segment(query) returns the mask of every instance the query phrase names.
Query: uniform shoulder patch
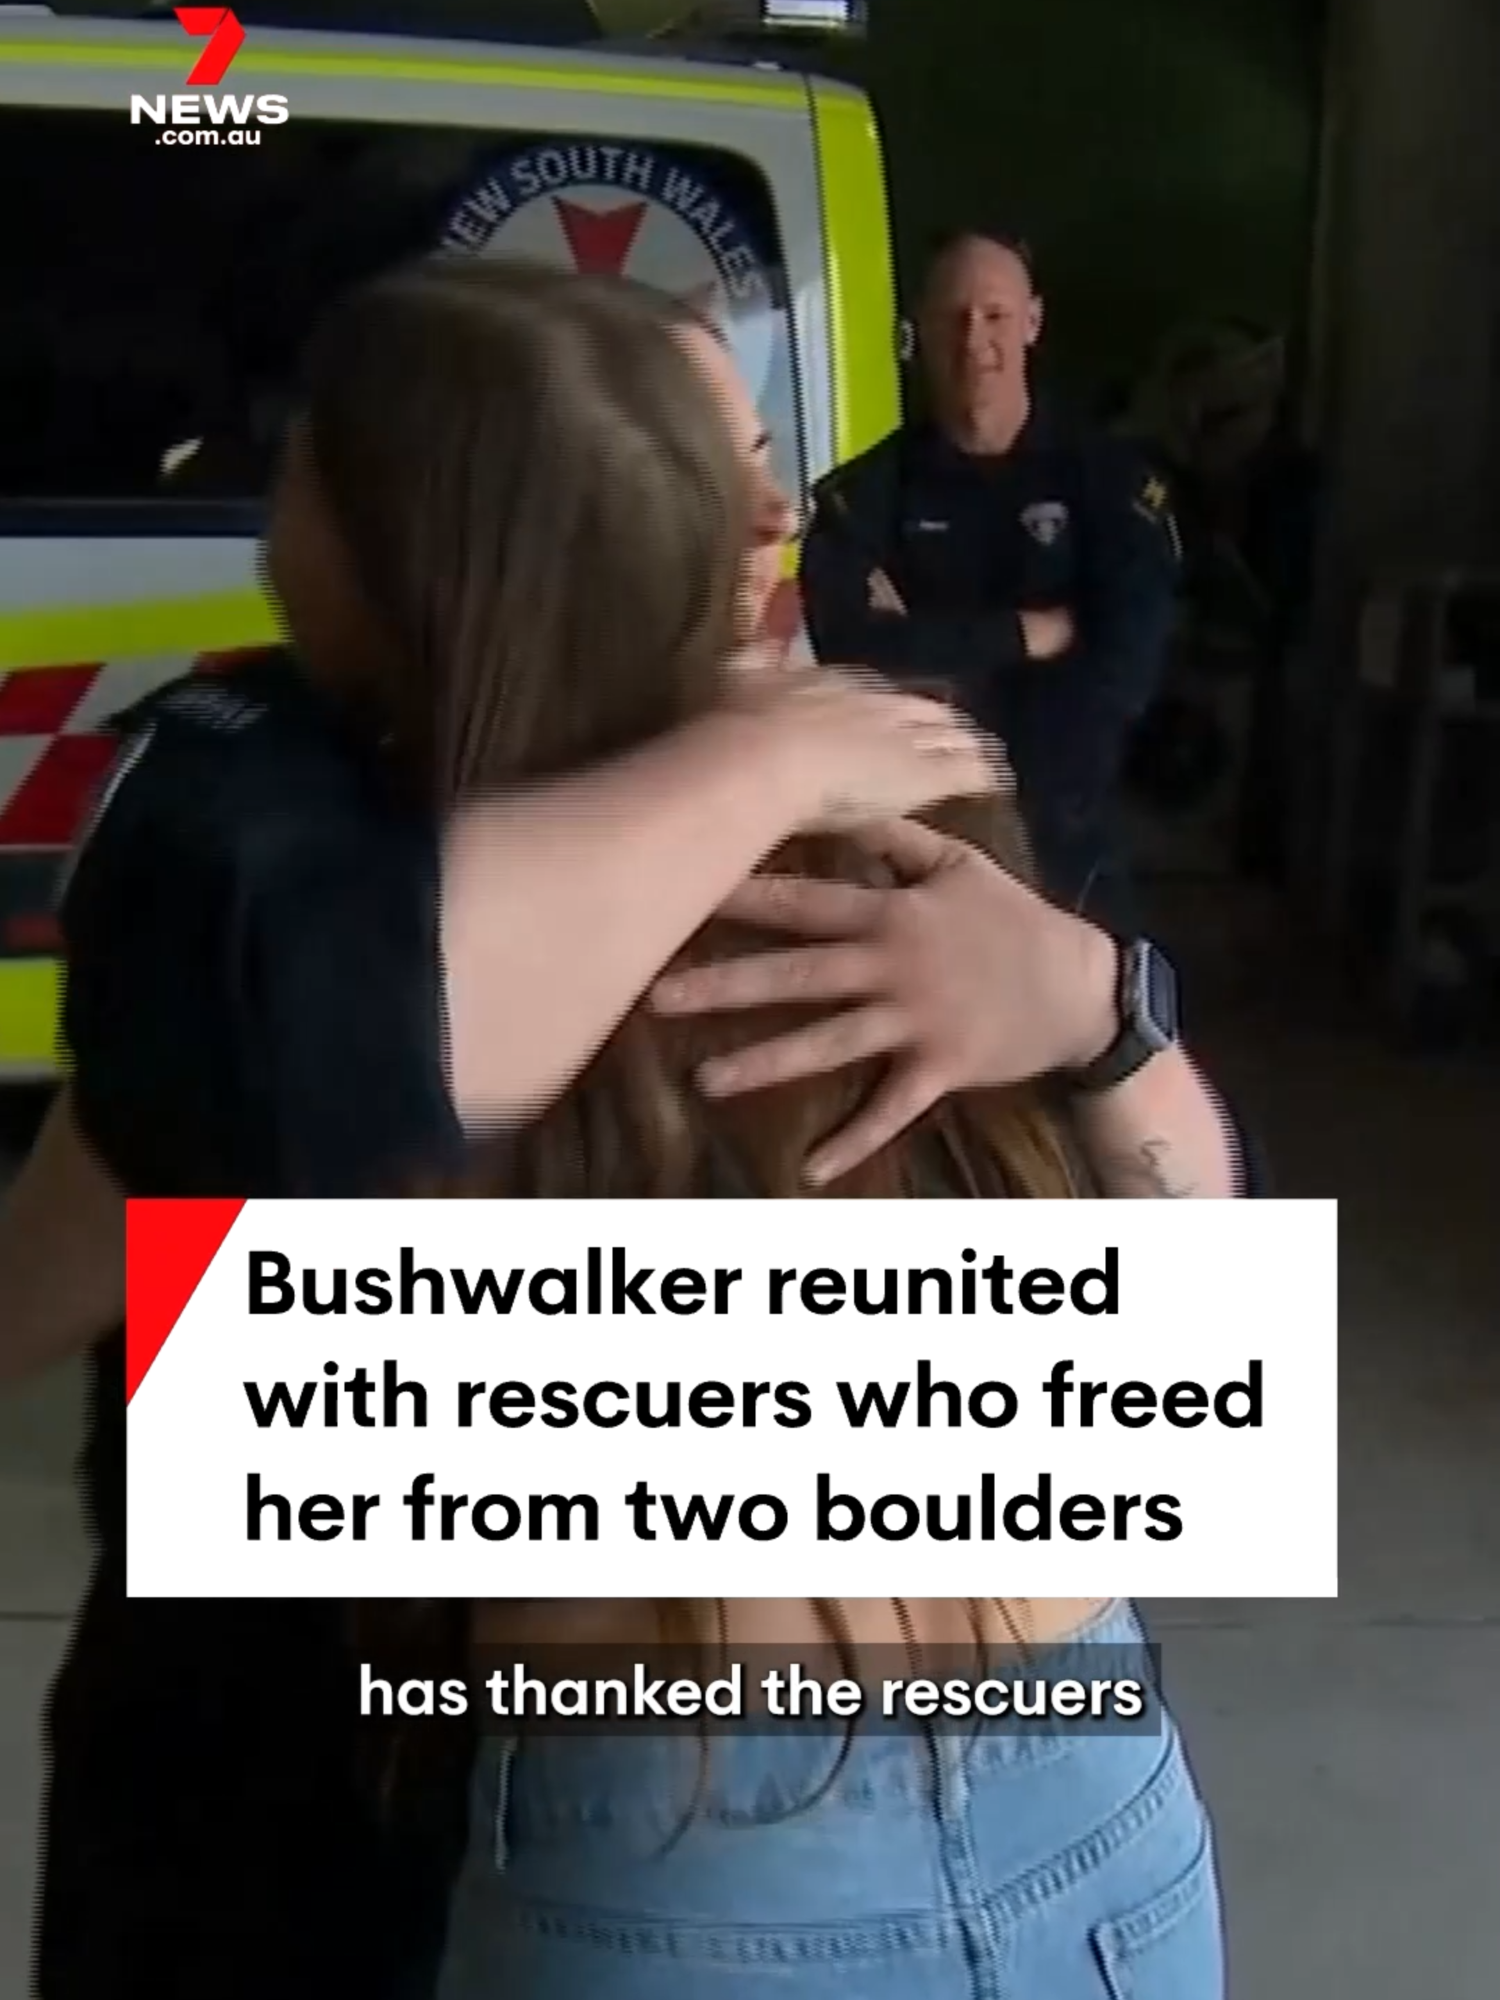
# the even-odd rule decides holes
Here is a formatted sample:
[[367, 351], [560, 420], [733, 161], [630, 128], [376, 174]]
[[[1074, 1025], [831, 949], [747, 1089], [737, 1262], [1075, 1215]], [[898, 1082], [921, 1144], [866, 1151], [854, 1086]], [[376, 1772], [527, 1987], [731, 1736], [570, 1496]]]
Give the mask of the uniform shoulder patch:
[[268, 713], [263, 701], [208, 675], [192, 675], [171, 684], [113, 718], [110, 728], [118, 737], [119, 749], [95, 794], [56, 881], [55, 904], [60, 907], [79, 866], [121, 790], [160, 737], [165, 724], [176, 723], [221, 736], [235, 736], [246, 730]]
[[221, 734], [237, 734], [262, 718], [266, 712], [264, 703], [222, 680], [207, 676], [195, 677], [178, 682], [161, 697], [157, 706], [160, 713]]

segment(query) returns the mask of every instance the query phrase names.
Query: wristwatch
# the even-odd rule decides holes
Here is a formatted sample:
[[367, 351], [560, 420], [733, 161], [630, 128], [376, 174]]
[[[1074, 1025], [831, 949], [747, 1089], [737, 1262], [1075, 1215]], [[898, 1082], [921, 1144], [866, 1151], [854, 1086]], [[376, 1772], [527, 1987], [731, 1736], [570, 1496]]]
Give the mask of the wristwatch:
[[1175, 1045], [1179, 1036], [1178, 984], [1175, 971], [1165, 954], [1147, 939], [1118, 943], [1119, 974], [1117, 996], [1119, 1031], [1107, 1049], [1089, 1065], [1064, 1073], [1071, 1089], [1092, 1095], [1115, 1087], [1139, 1072], [1154, 1056]]

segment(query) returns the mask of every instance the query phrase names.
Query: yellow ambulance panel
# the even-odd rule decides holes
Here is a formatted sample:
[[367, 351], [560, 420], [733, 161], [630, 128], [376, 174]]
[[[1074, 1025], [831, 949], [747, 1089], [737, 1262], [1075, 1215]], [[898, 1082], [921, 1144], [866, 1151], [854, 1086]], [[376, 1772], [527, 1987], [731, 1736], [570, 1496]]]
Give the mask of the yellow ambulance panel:
[[[0, 18], [0, 175], [29, 193], [0, 214], [0, 392], [7, 421], [0, 429], [0, 1081], [56, 1075], [59, 977], [51, 916], [58, 874], [110, 758], [109, 717], [194, 662], [262, 644], [276, 629], [257, 576], [259, 509], [301, 342], [321, 305], [346, 283], [429, 249], [554, 260], [570, 268], [619, 271], [691, 297], [717, 318], [759, 401], [786, 485], [803, 498], [823, 472], [882, 437], [898, 420], [896, 314], [883, 161], [870, 104], [850, 87], [755, 60], [710, 63], [591, 47], [578, 51], [249, 29], [217, 84], [188, 83], [205, 50], [173, 23]], [[777, 616], [799, 625], [793, 585]]]

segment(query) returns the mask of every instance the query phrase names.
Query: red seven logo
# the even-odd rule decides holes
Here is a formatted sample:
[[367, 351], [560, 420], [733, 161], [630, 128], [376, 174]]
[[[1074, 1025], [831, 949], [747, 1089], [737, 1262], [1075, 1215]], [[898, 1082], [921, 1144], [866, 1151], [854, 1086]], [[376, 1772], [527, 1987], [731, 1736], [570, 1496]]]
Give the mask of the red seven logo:
[[178, 21], [188, 35], [196, 39], [207, 38], [208, 43], [187, 79], [188, 85], [212, 88], [220, 83], [245, 41], [244, 31], [232, 10], [220, 7], [179, 7], [174, 10]]

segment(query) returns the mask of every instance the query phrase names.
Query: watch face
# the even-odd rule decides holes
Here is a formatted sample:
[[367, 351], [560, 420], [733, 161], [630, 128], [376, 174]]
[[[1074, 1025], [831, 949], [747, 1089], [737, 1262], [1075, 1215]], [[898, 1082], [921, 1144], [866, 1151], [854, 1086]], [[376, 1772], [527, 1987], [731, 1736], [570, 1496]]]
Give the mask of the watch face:
[[1140, 995], [1143, 1029], [1157, 1039], [1161, 1047], [1168, 1047], [1177, 1040], [1179, 1028], [1178, 991], [1175, 972], [1169, 960], [1152, 945], [1144, 946]]

